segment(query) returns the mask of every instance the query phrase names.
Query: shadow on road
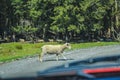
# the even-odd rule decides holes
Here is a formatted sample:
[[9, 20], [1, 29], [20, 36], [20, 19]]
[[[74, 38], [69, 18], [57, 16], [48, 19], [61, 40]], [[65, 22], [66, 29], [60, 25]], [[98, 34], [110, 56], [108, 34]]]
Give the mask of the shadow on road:
[[[59, 59], [58, 61], [65, 61], [70, 60], [75, 60], [72, 58], [68, 59]], [[56, 59], [51, 59], [47, 60], [43, 60], [43, 62], [50, 61], [57, 61]]]

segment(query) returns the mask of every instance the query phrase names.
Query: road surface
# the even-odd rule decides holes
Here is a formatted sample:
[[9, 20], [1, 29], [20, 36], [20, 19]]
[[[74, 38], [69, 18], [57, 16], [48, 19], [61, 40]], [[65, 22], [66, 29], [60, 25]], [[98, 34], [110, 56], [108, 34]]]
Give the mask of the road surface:
[[120, 54], [120, 45], [113, 45], [111, 46], [94, 47], [85, 49], [81, 49], [73, 50], [68, 52], [64, 52], [64, 54], [67, 58], [67, 60], [63, 60], [61, 56], [59, 61], [56, 61], [55, 55], [45, 55], [43, 58], [44, 61], [42, 63], [38, 60], [38, 56], [36, 56], [29, 58], [22, 59], [15, 61], [7, 63], [1, 64], [0, 65], [0, 77], [3, 78], [15, 77], [26, 76], [37, 76], [37, 72], [42, 72], [53, 67], [54, 67], [66, 64], [66, 63], [75, 62], [73, 61], [83, 60], [88, 58], [92, 58], [98, 56], [103, 56], [107, 55]]

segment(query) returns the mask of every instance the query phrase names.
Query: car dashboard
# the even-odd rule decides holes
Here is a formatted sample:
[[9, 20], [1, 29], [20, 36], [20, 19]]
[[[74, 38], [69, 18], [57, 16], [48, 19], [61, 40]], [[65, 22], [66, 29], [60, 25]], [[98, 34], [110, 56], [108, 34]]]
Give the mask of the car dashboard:
[[116, 55], [114, 56], [110, 56], [98, 57], [85, 60], [81, 61], [78, 61], [67, 64], [51, 69], [48, 70], [42, 73], [41, 72], [39, 76], [40, 78], [38, 79], [43, 80], [49, 80], [47, 79], [52, 80], [113, 80], [120, 79], [120, 55]]

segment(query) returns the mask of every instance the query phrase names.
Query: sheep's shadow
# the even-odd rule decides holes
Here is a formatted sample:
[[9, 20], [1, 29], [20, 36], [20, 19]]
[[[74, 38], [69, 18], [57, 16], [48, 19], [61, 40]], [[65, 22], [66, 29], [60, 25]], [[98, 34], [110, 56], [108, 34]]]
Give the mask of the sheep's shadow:
[[[59, 59], [58, 61], [65, 61], [70, 60], [75, 60], [72, 58], [68, 58], [70, 59]], [[56, 59], [46, 59], [48, 60], [43, 60], [43, 62], [50, 61], [57, 61]]]

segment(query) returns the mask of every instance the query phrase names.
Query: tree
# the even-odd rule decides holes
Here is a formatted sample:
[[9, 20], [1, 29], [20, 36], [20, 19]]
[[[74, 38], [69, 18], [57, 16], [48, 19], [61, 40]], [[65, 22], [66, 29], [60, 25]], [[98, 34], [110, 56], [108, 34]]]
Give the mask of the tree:
[[[0, 13], [0, 18], [1, 22], [0, 27], [1, 28], [0, 32], [1, 34], [6, 33], [8, 36], [9, 32], [11, 36], [14, 32], [18, 34], [24, 34], [26, 32], [27, 35], [29, 32], [26, 31], [26, 29], [32, 29], [29, 31], [33, 33], [31, 33], [29, 34], [33, 34], [37, 33], [38, 36], [39, 34], [41, 39], [42, 38], [46, 41], [49, 39], [47, 38], [64, 39], [65, 41], [69, 41], [71, 39], [75, 38], [76, 36], [80, 39], [82, 39], [84, 36], [84, 39], [89, 40], [91, 40], [95, 38], [97, 39], [103, 37], [107, 38], [114, 37], [114, 39], [116, 38], [118, 33], [120, 29], [119, 28], [120, 24], [119, 23], [119, 16], [120, 18], [119, 12], [120, 6], [118, 5], [120, 1], [118, 0], [76, 0], [78, 1], [72, 0], [2, 0], [0, 4], [0, 7], [2, 7]], [[38, 30], [33, 31], [33, 32], [31, 30], [34, 28]], [[23, 31], [20, 29], [24, 29], [23, 30], [24, 33], [20, 32]], [[111, 37], [111, 32], [114, 35], [112, 36]], [[19, 30], [17, 31], [13, 30], [15, 29]], [[48, 34], [48, 33], [52, 33], [53, 34]]]
[[118, 0], [112, 0], [114, 1], [114, 5], [112, 6], [111, 13], [111, 29], [112, 35], [114, 39], [120, 41], [120, 32], [119, 34], [120, 28], [120, 23], [119, 25], [120, 19], [120, 5], [119, 7], [120, 1]]
[[[15, 26], [17, 27], [13, 27], [12, 30], [12, 31], [16, 33], [16, 35], [24, 35], [21, 37], [25, 37], [26, 40], [32, 40], [33, 36], [33, 33], [35, 33], [38, 29], [34, 27], [28, 26]], [[35, 36], [36, 35], [34, 35], [34, 36]]]

